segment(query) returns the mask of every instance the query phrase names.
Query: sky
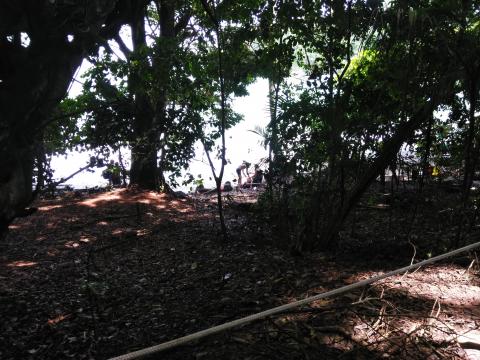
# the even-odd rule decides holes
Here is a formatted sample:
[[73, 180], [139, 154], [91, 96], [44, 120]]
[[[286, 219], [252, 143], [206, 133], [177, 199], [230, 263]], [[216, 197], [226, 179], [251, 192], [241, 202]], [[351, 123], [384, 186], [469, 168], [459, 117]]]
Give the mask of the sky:
[[[226, 157], [229, 164], [225, 167], [224, 181], [233, 181], [236, 177], [236, 169], [244, 160], [250, 162], [253, 170], [253, 164], [257, 163], [268, 154], [261, 144], [262, 138], [251, 132], [256, 126], [265, 127], [269, 121], [268, 106], [268, 81], [264, 79], [259, 79], [248, 87], [249, 96], [234, 98], [233, 105], [234, 110], [243, 115], [244, 120], [226, 132]], [[90, 153], [69, 152], [66, 156], [57, 156], [52, 159], [52, 167], [54, 171], [54, 178], [59, 179], [70, 175], [89, 162]], [[215, 186], [208, 161], [201, 144], [196, 144], [196, 157], [190, 163], [189, 172], [195, 177], [201, 175], [207, 188]], [[85, 171], [66, 182], [75, 188], [81, 188], [107, 185], [107, 181], [102, 178], [101, 174], [104, 168], [100, 168], [90, 172]], [[81, 85], [74, 81], [69, 92], [69, 96], [74, 96], [81, 91]], [[126, 160], [130, 158], [129, 150], [122, 153]], [[179, 186], [179, 190], [188, 191], [190, 186]], [[213, 161], [219, 170], [220, 160]], [[85, 64], [78, 73], [81, 74], [84, 70]]]

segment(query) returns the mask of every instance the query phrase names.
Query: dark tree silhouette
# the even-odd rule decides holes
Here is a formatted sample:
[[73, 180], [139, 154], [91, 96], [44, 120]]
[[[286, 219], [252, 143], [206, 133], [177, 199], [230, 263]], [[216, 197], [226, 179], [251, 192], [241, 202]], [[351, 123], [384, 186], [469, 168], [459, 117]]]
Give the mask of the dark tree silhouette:
[[84, 57], [97, 51], [99, 46], [117, 33], [119, 28], [127, 21], [132, 1], [107, 0], [103, 1], [76, 1], [70, 2], [21, 0], [19, 1], [1, 1], [0, 6], [0, 153], [0, 233], [4, 233], [11, 220], [25, 209], [32, 200], [32, 176], [35, 148], [43, 129], [48, 123], [55, 108], [66, 94], [73, 77]]

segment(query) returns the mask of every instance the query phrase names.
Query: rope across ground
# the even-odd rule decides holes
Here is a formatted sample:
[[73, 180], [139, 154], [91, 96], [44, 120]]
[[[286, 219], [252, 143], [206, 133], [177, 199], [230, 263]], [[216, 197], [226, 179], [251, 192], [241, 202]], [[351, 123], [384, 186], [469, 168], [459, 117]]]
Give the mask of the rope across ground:
[[441, 260], [474, 250], [480, 247], [480, 242], [472, 244], [441, 255], [410, 265], [367, 279], [349, 285], [300, 300], [289, 303], [270, 309], [232, 321], [176, 339], [157, 345], [110, 359], [113, 360], [129, 360], [138, 359], [170, 349], [215, 334], [226, 331], [245, 324], [271, 316], [279, 314], [289, 310], [313, 303], [313, 302], [353, 291], [384, 279], [410, 271], [415, 270], [423, 266], [429, 265]]
[[[269, 309], [345, 286], [395, 269], [397, 264], [411, 261], [409, 256], [395, 261], [364, 257], [357, 262], [340, 254], [306, 254], [302, 257], [293, 257], [270, 242], [268, 228], [255, 216], [246, 216], [237, 205], [227, 208], [227, 225], [232, 235], [229, 244], [221, 244], [214, 207], [210, 201], [179, 200], [152, 193], [118, 191], [79, 198], [71, 197], [39, 202], [40, 212], [14, 223], [6, 243], [0, 245], [0, 314], [5, 321], [0, 325], [0, 355], [1, 359], [109, 358], [171, 340]], [[459, 335], [469, 335], [480, 325], [478, 305], [480, 294], [475, 264], [469, 268], [470, 262], [456, 264], [453, 259], [447, 263], [432, 264], [404, 277], [399, 275], [330, 299], [318, 298], [308, 306], [287, 309], [281, 314], [174, 349], [161, 354], [161, 359], [216, 359], [305, 358], [319, 356], [323, 358], [373, 358], [389, 354], [394, 357], [425, 358], [433, 354], [458, 357], [467, 356], [457, 341]]]

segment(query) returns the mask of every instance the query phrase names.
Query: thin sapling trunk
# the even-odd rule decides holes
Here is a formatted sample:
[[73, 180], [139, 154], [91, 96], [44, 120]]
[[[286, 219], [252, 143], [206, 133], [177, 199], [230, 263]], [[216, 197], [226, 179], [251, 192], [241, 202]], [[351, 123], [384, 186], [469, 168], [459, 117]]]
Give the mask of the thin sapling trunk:
[[222, 194], [222, 183], [226, 161], [226, 142], [225, 138], [226, 120], [226, 98], [225, 81], [223, 65], [223, 56], [222, 52], [223, 44], [223, 38], [220, 23], [215, 13], [215, 6], [212, 10], [205, 0], [201, 0], [203, 7], [214, 24], [217, 41], [218, 76], [219, 76], [221, 102], [220, 123], [219, 125], [221, 138], [221, 153], [220, 155], [221, 165], [219, 174], [217, 175], [208, 148], [204, 146], [211, 169], [216, 185], [218, 211], [219, 215], [222, 235], [224, 241], [228, 241], [228, 235], [224, 217]]

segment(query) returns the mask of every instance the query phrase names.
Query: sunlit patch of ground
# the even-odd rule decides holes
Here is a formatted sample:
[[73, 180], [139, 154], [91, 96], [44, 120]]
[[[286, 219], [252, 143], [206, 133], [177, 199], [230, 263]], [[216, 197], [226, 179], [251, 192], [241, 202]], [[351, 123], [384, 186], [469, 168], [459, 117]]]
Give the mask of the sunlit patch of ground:
[[48, 325], [56, 325], [65, 320], [69, 319], [72, 315], [73, 314], [61, 314], [54, 318], [47, 321]]
[[15, 268], [31, 267], [37, 265], [37, 262], [29, 261], [24, 261], [18, 260], [20, 261], [15, 261], [7, 264], [8, 267], [17, 267]]
[[[5, 320], [0, 326], [0, 348], [6, 359], [27, 358], [45, 359], [62, 358], [105, 358], [159, 343], [250, 314], [327, 291], [378, 274], [353, 262], [349, 268], [320, 254], [292, 257], [287, 252], [272, 246], [259, 246], [248, 236], [265, 237], [258, 223], [249, 222], [230, 204], [255, 202], [256, 194], [251, 191], [224, 195], [227, 225], [235, 237], [224, 244], [219, 237], [215, 194], [181, 201], [161, 194], [120, 189], [106, 193], [37, 202], [36, 206], [49, 209], [15, 221], [0, 257], [0, 317]], [[478, 274], [465, 273], [465, 268], [443, 265], [421, 269], [415, 273], [386, 280], [366, 289], [313, 303], [308, 307], [303, 307], [165, 354], [165, 359], [337, 359], [370, 359], [384, 357], [417, 359], [460, 358], [457, 337], [480, 325], [478, 313]]]
[[71, 249], [77, 248], [81, 245], [77, 242], [73, 241], [67, 241], [65, 245], [65, 247]]
[[[453, 350], [458, 344], [458, 337], [480, 328], [480, 288], [477, 282], [472, 280], [472, 274], [465, 268], [453, 265], [432, 265], [407, 274], [394, 276], [380, 281], [374, 284], [357, 299], [356, 303], [372, 311], [368, 316], [359, 316], [354, 326], [354, 339], [367, 345], [378, 342], [384, 342], [386, 346], [399, 347], [395, 351], [400, 353], [402, 347], [414, 347], [416, 341], [424, 347], [434, 349], [442, 344], [450, 344]], [[348, 279], [349, 284], [382, 274], [370, 271], [357, 274]], [[457, 353], [460, 357], [465, 356], [470, 349], [466, 348]], [[480, 339], [476, 345], [480, 350]], [[438, 356], [433, 358], [441, 357], [437, 349]]]
[[151, 205], [158, 209], [172, 209], [181, 212], [186, 212], [190, 210], [185, 201], [174, 199], [168, 195], [151, 191], [142, 191], [131, 189], [116, 189], [109, 192], [101, 193], [85, 200], [79, 201], [77, 204], [93, 208], [106, 203], [127, 204], [138, 204]]
[[[413, 298], [417, 298], [432, 302], [437, 301], [442, 304], [460, 307], [476, 306], [480, 304], [480, 286], [476, 283], [472, 281], [467, 269], [458, 266], [450, 265], [435, 265], [402, 275], [393, 276], [376, 283], [377, 286], [399, 292], [407, 295]], [[357, 274], [350, 279], [353, 282], [359, 281], [363, 279], [379, 275], [381, 273], [371, 272]]]
[[64, 206], [60, 204], [56, 204], [58, 205], [47, 205], [38, 207], [38, 211], [48, 211], [56, 209], [61, 208]]
[[133, 238], [155, 233], [156, 227], [167, 226], [173, 222], [186, 221], [195, 211], [191, 204], [185, 200], [179, 200], [167, 195], [149, 191], [142, 191], [131, 189], [116, 189], [109, 192], [86, 195], [70, 193], [56, 199], [38, 200], [34, 204], [40, 211], [30, 216], [23, 218], [18, 218], [9, 228], [12, 245], [20, 244], [28, 239], [33, 239], [37, 241], [35, 256], [53, 258], [69, 251], [76, 251], [81, 248], [89, 248], [98, 242], [117, 242], [125, 238]]
[[125, 192], [125, 189], [119, 189], [108, 192], [102, 193], [101, 193], [91, 198], [87, 199], [83, 201], [79, 201], [79, 204], [82, 205], [89, 207], [97, 207], [98, 204], [102, 202], [112, 202], [120, 200], [124, 200], [122, 196]]

